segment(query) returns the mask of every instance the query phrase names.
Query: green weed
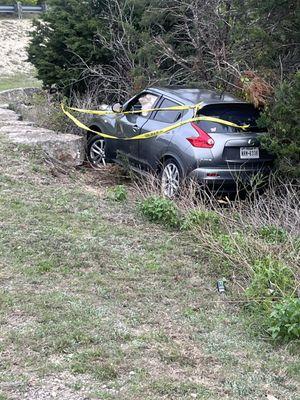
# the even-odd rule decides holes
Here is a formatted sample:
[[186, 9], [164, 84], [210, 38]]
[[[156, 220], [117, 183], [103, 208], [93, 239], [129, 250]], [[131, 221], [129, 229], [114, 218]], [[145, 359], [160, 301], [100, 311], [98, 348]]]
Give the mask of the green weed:
[[149, 221], [153, 222], [157, 222], [165, 225], [171, 227], [179, 227], [181, 220], [179, 211], [176, 205], [172, 200], [156, 196], [151, 196], [145, 200], [140, 203], [139, 208], [142, 213]]
[[55, 267], [54, 262], [51, 260], [42, 260], [38, 262], [36, 266], [29, 269], [28, 270], [28, 275], [41, 275], [46, 274], [52, 271]]
[[203, 228], [207, 229], [218, 230], [220, 226], [220, 218], [216, 212], [207, 210], [201, 210], [197, 209], [191, 211], [186, 215], [182, 224], [182, 228], [184, 229]]
[[128, 195], [126, 187], [123, 185], [117, 185], [117, 186], [108, 190], [108, 198], [111, 200], [118, 202], [122, 202], [126, 200], [127, 200]]
[[270, 257], [258, 260], [254, 264], [253, 271], [250, 284], [245, 293], [251, 301], [251, 310], [256, 319], [260, 321], [261, 325], [271, 336], [275, 340], [282, 340], [287, 341], [300, 338], [300, 300], [293, 297], [296, 290], [296, 283], [294, 275], [289, 267]]
[[288, 374], [292, 377], [300, 378], [300, 361], [295, 361], [297, 362], [291, 363], [291, 364], [287, 366], [286, 370]]
[[185, 398], [188, 396], [191, 398], [197, 398], [206, 399], [210, 398], [210, 391], [202, 385], [190, 382], [181, 382], [173, 380], [161, 379], [153, 382], [152, 387], [158, 395], [168, 398], [176, 399], [180, 399]]
[[227, 254], [232, 255], [236, 253], [237, 251], [235, 244], [232, 239], [228, 234], [221, 234], [217, 236], [217, 239], [219, 243], [222, 247], [223, 251]]
[[273, 244], [280, 243], [284, 242], [287, 238], [287, 233], [284, 229], [273, 226], [263, 226], [263, 227], [259, 229], [259, 235], [268, 242]]
[[281, 339], [285, 341], [294, 340], [300, 339], [300, 298], [284, 298], [283, 300], [274, 305], [270, 316], [269, 323], [270, 327], [268, 329], [269, 333], [271, 334], [272, 338], [276, 340]]
[[106, 354], [100, 349], [91, 349], [75, 355], [74, 359], [71, 364], [71, 371], [76, 374], [81, 374], [90, 373], [96, 378], [102, 381], [115, 379], [117, 376], [116, 368], [113, 364], [108, 362], [110, 357]]
[[254, 263], [252, 275], [250, 284], [246, 291], [246, 295], [250, 298], [256, 299], [257, 298], [262, 298], [268, 300], [293, 294], [295, 287], [295, 278], [290, 268], [280, 262], [269, 257], [268, 257], [258, 260]]

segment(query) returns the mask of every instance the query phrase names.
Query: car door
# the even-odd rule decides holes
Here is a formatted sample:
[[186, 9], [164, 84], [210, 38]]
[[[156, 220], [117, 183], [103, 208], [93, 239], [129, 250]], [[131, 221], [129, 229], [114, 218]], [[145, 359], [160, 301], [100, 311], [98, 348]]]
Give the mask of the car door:
[[[159, 161], [164, 153], [166, 153], [168, 147], [174, 131], [172, 130], [164, 134], [147, 139], [138, 140], [138, 146], [139, 158], [144, 166], [148, 169], [156, 170]], [[183, 114], [182, 111], [169, 111], [159, 110], [152, 113], [141, 129], [141, 133], [145, 133], [151, 131], [163, 129], [181, 120]], [[162, 97], [157, 107], [158, 108], [167, 108], [183, 105], [165, 97]]]
[[[118, 149], [122, 156], [126, 157], [131, 164], [139, 164], [138, 144], [139, 140], [125, 140], [137, 135], [141, 132], [149, 117], [150, 113], [146, 112], [140, 112], [142, 113], [130, 114], [124, 114], [120, 116], [116, 122], [116, 130], [118, 133], [118, 137], [121, 139], [118, 144]], [[150, 109], [155, 107], [160, 97], [159, 95], [147, 91], [141, 93], [128, 102], [124, 107], [124, 112], [133, 111], [140, 111]]]

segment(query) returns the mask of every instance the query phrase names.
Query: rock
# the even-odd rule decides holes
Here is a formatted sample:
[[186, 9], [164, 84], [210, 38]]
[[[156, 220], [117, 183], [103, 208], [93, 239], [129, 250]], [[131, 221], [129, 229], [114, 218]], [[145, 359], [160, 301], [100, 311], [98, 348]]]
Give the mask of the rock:
[[30, 121], [16, 120], [1, 120], [1, 117], [0, 120], [0, 128], [6, 126], [34, 126], [34, 123]]
[[19, 116], [13, 111], [8, 109], [0, 109], [0, 121], [17, 121], [19, 120]]
[[0, 92], [0, 103], [14, 103], [18, 102], [25, 103], [29, 100], [27, 99], [31, 97], [35, 94], [41, 92], [41, 89], [37, 88], [32, 88], [28, 87], [30, 88], [21, 88], [5, 90]]
[[27, 125], [34, 125], [33, 122], [28, 121], [24, 121], [20, 120], [20, 116], [13, 111], [6, 108], [0, 108], [0, 127], [10, 125], [16, 126]]
[[11, 143], [23, 144], [34, 147], [38, 146], [42, 148], [48, 156], [70, 166], [77, 166], [82, 164], [84, 160], [84, 142], [82, 137], [70, 134], [62, 134], [56, 133], [50, 130], [40, 128], [32, 126], [20, 125], [16, 126], [10, 125], [0, 128], [0, 133], [5, 134]]
[[38, 146], [43, 149], [48, 156], [69, 166], [78, 166], [82, 164], [84, 160], [85, 153], [84, 138], [78, 135], [57, 133], [51, 130], [37, 127], [30, 121], [22, 121], [18, 120], [18, 115], [13, 111], [5, 109], [0, 109], [0, 134], [5, 135], [8, 140], [13, 143], [22, 144], [34, 147]]

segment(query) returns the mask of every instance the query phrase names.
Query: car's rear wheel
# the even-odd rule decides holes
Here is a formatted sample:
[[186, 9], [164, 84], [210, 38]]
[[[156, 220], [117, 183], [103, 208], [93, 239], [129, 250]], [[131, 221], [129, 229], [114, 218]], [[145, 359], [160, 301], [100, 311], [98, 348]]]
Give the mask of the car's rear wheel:
[[182, 177], [180, 166], [178, 164], [174, 159], [167, 159], [163, 164], [161, 172], [161, 191], [163, 195], [169, 198], [174, 198], [179, 193]]
[[106, 164], [106, 154], [105, 150], [106, 144], [104, 139], [97, 135], [95, 135], [88, 140], [87, 145], [87, 157], [89, 161], [93, 166], [98, 167], [105, 166]]

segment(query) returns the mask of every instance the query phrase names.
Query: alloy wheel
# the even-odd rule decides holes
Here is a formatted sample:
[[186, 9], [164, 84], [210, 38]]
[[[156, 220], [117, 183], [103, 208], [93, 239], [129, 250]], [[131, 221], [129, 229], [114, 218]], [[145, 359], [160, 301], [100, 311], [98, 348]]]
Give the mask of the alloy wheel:
[[105, 150], [105, 142], [103, 139], [99, 139], [95, 141], [91, 144], [90, 151], [90, 157], [91, 163], [95, 166], [106, 166], [106, 164], [105, 157], [106, 159]]
[[169, 198], [172, 198], [178, 193], [180, 185], [180, 174], [179, 169], [175, 163], [171, 162], [166, 165], [165, 166], [162, 172], [162, 194]]

